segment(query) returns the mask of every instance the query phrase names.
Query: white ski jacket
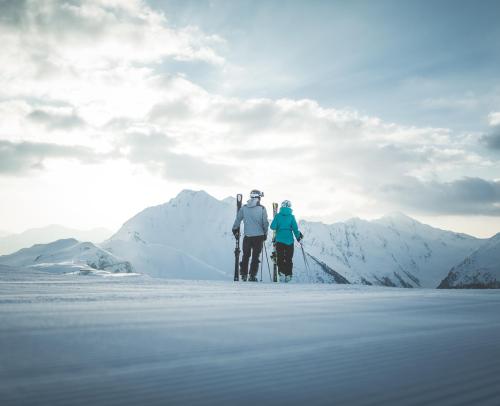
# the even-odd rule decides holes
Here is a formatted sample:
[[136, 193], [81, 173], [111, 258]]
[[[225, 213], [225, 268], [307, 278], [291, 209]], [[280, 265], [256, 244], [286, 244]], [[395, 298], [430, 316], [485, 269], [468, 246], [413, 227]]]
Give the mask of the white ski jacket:
[[261, 206], [258, 198], [253, 198], [248, 200], [247, 204], [243, 205], [238, 212], [232, 228], [237, 229], [243, 220], [244, 226], [244, 236], [250, 237], [257, 236], [264, 236], [268, 231], [269, 223], [266, 210], [264, 206]]

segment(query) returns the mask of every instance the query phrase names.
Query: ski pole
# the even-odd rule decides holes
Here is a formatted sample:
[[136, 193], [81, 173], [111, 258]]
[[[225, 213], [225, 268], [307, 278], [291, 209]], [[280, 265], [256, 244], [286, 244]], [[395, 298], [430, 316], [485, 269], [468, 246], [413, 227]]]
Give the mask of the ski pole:
[[266, 246], [264, 243], [264, 248], [266, 256], [266, 257], [268, 268], [269, 275], [271, 283], [273, 280], [271, 274], [270, 268], [268, 255]]
[[263, 271], [262, 273], [263, 267], [263, 260], [264, 250], [262, 250], [261, 253], [261, 259], [260, 280], [262, 283], [262, 275]]
[[299, 242], [303, 256], [304, 261], [308, 277], [309, 281], [311, 281], [310, 272], [310, 268], [307, 259], [306, 254], [302, 243], [301, 241]]

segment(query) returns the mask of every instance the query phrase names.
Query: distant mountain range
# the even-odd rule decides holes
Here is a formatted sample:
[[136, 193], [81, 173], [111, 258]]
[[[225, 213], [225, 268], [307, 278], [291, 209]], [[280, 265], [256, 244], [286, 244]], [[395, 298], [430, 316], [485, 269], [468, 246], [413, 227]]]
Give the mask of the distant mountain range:
[[51, 243], [45, 244], [37, 244], [29, 248], [25, 248], [9, 255], [0, 256], [0, 264], [23, 268], [27, 268], [54, 273], [62, 273], [97, 270], [106, 271], [114, 273], [119, 272], [130, 273], [134, 270], [129, 262], [114, 255], [106, 251], [90, 242], [80, 242], [75, 239], [62, 239]]
[[94, 243], [99, 243], [112, 236], [112, 231], [102, 228], [96, 228], [88, 230], [80, 230], [69, 228], [59, 225], [49, 225], [44, 227], [29, 229], [21, 233], [16, 234], [0, 233], [0, 255], [5, 254], [9, 254], [17, 251], [22, 248], [29, 247], [36, 244], [48, 243], [60, 239], [74, 238], [83, 241], [90, 241]]
[[300, 226], [307, 237], [305, 241], [308, 252], [354, 283], [404, 287], [436, 287], [452, 267], [483, 244], [484, 240], [463, 234], [440, 230], [421, 223], [401, 213], [395, 213], [373, 221], [354, 219], [330, 225], [301, 221]]
[[[294, 257], [294, 281], [317, 283], [346, 283], [376, 285], [411, 288], [462, 287], [497, 287], [500, 276], [495, 264], [495, 256], [499, 249], [497, 236], [490, 239], [480, 239], [464, 234], [441, 230], [421, 223], [401, 213], [394, 213], [377, 220], [371, 221], [354, 219], [329, 225], [317, 222], [300, 221], [299, 226], [305, 236], [304, 243], [308, 268], [297, 245]], [[234, 239], [230, 230], [235, 216], [235, 198], [219, 200], [202, 191], [185, 190], [165, 204], [147, 208], [130, 219], [113, 235], [97, 247], [116, 263], [129, 262], [134, 271], [165, 278], [231, 280], [234, 263]], [[262, 269], [264, 280], [270, 280], [265, 256]], [[272, 251], [270, 237], [266, 243], [267, 255]], [[4, 263], [4, 257], [0, 257], [0, 263]]]

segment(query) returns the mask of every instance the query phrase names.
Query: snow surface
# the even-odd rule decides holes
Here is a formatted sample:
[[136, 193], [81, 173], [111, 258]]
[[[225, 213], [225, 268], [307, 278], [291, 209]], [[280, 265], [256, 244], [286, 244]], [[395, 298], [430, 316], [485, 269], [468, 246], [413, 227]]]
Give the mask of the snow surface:
[[346, 405], [500, 405], [500, 345], [499, 290], [452, 290], [404, 289], [354, 285], [237, 283], [222, 281], [170, 281], [143, 276], [112, 278], [93, 276], [44, 274], [36, 271], [0, 266], [0, 405], [191, 405], [202, 404], [225, 405], [307, 404]]

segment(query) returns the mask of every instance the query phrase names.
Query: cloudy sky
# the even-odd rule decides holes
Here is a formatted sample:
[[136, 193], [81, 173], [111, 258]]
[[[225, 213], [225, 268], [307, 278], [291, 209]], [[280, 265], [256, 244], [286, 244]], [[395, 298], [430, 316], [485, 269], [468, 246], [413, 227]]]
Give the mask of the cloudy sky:
[[500, 5], [499, 1], [306, 1], [36, 0], [0, 0], [0, 229], [17, 232], [30, 227], [56, 223], [78, 228], [101, 226], [115, 229], [142, 208], [165, 202], [184, 188], [203, 189], [219, 198], [256, 188], [266, 191], [265, 201], [291, 199], [298, 217], [334, 223], [354, 216], [371, 219], [398, 210], [430, 224], [485, 237], [500, 231]]

